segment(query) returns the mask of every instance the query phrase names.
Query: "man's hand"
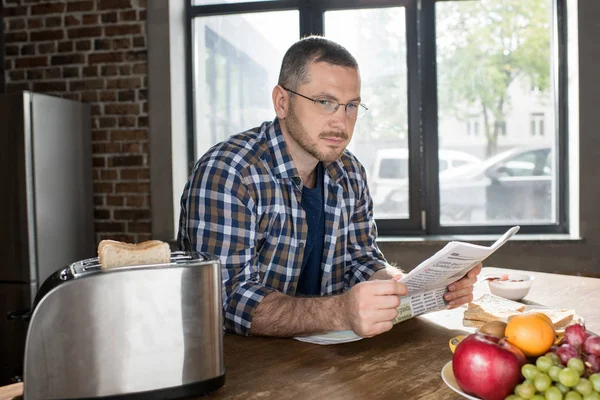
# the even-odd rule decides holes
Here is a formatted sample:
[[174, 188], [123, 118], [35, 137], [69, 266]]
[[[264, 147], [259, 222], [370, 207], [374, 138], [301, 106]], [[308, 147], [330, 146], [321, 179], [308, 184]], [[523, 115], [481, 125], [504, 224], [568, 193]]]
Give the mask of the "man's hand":
[[400, 304], [400, 300], [399, 296], [403, 296], [407, 294], [407, 289], [405, 285], [391, 280], [373, 280], [359, 283], [352, 287], [348, 292], [343, 295], [344, 299], [344, 305], [343, 310], [347, 323], [356, 334], [363, 337], [371, 337], [390, 330], [398, 313], [397, 308]]
[[464, 277], [448, 286], [449, 292], [444, 295], [445, 301], [449, 301], [450, 308], [454, 308], [470, 302], [473, 300], [473, 285], [477, 282], [477, 277], [481, 271], [482, 267], [481, 263], [468, 272]]

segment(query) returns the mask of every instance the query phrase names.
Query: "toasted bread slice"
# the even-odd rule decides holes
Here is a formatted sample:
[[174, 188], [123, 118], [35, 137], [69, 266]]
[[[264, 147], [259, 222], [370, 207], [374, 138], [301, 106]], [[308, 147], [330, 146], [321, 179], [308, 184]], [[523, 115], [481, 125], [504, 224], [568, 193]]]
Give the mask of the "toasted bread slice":
[[475, 320], [488, 321], [507, 318], [511, 315], [525, 310], [526, 306], [524, 304], [505, 299], [501, 297], [490, 294], [484, 294], [484, 295], [468, 304], [467, 309], [464, 314], [465, 318]]
[[168, 243], [157, 240], [146, 241], [138, 244], [133, 244], [109, 240], [102, 240], [98, 247], [98, 258], [102, 269], [106, 269], [121, 266], [129, 266], [168, 263], [170, 259], [171, 252]]

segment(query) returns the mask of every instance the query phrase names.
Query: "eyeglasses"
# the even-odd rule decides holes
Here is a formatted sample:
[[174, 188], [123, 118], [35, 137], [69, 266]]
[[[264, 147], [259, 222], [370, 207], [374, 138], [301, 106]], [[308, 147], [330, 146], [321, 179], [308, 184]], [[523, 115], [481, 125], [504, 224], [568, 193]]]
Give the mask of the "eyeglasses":
[[338, 110], [340, 106], [345, 106], [345, 113], [348, 118], [355, 119], [364, 114], [368, 109], [365, 105], [357, 101], [344, 104], [342, 104], [333, 99], [325, 97], [321, 97], [314, 99], [301, 94], [281, 86], [285, 90], [289, 92], [311, 101], [315, 104], [321, 113], [325, 115], [329, 115], [333, 114]]

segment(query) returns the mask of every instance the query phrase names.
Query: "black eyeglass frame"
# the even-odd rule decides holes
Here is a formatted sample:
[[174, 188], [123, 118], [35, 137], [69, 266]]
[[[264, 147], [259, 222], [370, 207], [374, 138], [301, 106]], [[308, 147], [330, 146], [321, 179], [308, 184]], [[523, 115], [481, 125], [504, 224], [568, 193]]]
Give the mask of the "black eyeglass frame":
[[[296, 92], [281, 85], [280, 85], [283, 89], [289, 92], [311, 101], [315, 104], [321, 99], [314, 99]], [[333, 112], [330, 115], [334, 114], [338, 110], [340, 106], [344, 106], [345, 110], [344, 111], [346, 116], [349, 117], [347, 109], [348, 104], [356, 104], [354, 103], [349, 103], [343, 104], [334, 99], [328, 99], [337, 103], [337, 107], [333, 108]], [[368, 107], [364, 104], [359, 102], [357, 106], [363, 107], [364, 110], [361, 112], [360, 108], [357, 108], [356, 118], [368, 111]]]

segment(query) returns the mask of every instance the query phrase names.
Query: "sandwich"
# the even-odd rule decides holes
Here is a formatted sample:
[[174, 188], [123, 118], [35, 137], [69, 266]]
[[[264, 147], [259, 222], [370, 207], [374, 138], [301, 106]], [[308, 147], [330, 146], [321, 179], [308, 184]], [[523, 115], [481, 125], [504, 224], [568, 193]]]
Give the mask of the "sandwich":
[[168, 243], [157, 240], [150, 240], [137, 244], [133, 244], [111, 240], [102, 240], [98, 246], [98, 259], [102, 269], [106, 269], [121, 266], [129, 266], [170, 263], [171, 252]]
[[[496, 320], [506, 322], [513, 316], [526, 311], [527, 306], [521, 303], [505, 299], [501, 297], [490, 294], [484, 294], [482, 297], [469, 303], [463, 315], [463, 325], [467, 327], [473, 327], [478, 328], [482, 326], [487, 322]], [[527, 311], [541, 312], [549, 317], [557, 331], [563, 330], [567, 326], [573, 323], [583, 323], [582, 318], [576, 314], [574, 310], [564, 309], [555, 310], [555, 309], [536, 308]]]

